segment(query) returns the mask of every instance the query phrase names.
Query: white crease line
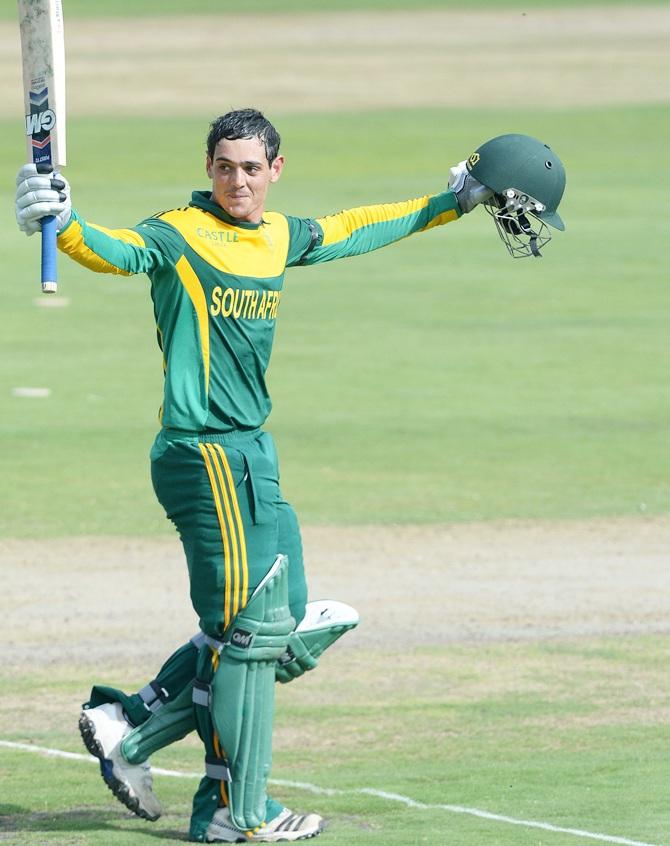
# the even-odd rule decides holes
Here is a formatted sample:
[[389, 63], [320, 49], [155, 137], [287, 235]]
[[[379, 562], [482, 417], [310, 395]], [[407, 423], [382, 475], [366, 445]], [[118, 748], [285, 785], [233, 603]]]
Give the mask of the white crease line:
[[[557, 833], [562, 833], [621, 846], [658, 846], [658, 845], [626, 838], [553, 825], [549, 823], [520, 819], [492, 813], [480, 809], [448, 804], [425, 804], [400, 794], [387, 792], [371, 788], [357, 788], [347, 789], [323, 788], [310, 783], [279, 779], [269, 779], [270, 783], [302, 790], [318, 795], [334, 796], [355, 795], [366, 795], [403, 804], [408, 807], [421, 810], [442, 810], [452, 813], [467, 815], [487, 820]], [[92, 756], [28, 744], [0, 740], [0, 747], [36, 753], [48, 756], [97, 763], [98, 759]], [[152, 772], [159, 775], [180, 778], [199, 779], [203, 775], [191, 772], [183, 772], [152, 767]]]
[[[0, 747], [3, 747], [36, 753], [51, 757], [56, 757], [98, 764], [99, 760], [95, 757], [78, 753], [73, 753], [61, 750], [37, 746], [36, 745], [0, 740]], [[151, 766], [152, 773], [170, 777], [183, 778], [202, 778], [201, 774], [177, 771], [164, 769]]]

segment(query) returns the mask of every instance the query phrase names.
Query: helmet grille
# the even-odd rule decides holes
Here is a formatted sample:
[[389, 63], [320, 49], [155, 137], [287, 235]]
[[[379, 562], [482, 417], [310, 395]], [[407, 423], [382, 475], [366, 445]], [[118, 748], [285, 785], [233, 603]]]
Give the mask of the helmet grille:
[[498, 233], [512, 258], [521, 258], [530, 256], [541, 257], [540, 249], [551, 240], [551, 233], [548, 226], [536, 215], [546, 208], [543, 204], [515, 189], [507, 189], [504, 194], [495, 194], [489, 202], [485, 203], [485, 208], [494, 220]]

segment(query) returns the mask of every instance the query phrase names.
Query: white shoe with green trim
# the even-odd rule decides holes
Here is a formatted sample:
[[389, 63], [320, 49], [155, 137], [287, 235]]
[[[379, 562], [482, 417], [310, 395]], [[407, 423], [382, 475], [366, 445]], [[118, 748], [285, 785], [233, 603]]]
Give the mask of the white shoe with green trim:
[[265, 823], [253, 832], [245, 832], [236, 827], [231, 820], [228, 808], [221, 808], [215, 812], [214, 817], [207, 830], [206, 842], [245, 843], [272, 843], [286, 841], [294, 841], [316, 837], [323, 829], [323, 818], [314, 813], [304, 815], [296, 814], [285, 808], [279, 815], [269, 822]]
[[153, 822], [161, 816], [162, 808], [153, 791], [151, 771], [148, 761], [137, 765], [129, 764], [122, 756], [120, 746], [121, 742], [132, 728], [123, 715], [123, 709], [119, 703], [107, 703], [94, 708], [85, 709], [80, 713], [79, 728], [82, 739], [88, 751], [99, 760], [102, 778], [118, 800], [139, 817]]

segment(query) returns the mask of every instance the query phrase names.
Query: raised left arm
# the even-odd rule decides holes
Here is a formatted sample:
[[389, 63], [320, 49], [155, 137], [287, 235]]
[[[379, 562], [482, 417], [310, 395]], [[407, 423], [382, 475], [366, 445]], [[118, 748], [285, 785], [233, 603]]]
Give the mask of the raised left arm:
[[309, 250], [300, 263], [310, 265], [362, 254], [375, 250], [411, 235], [458, 219], [462, 213], [454, 193], [449, 190], [440, 193], [395, 203], [364, 206], [342, 211], [336, 214], [316, 219], [316, 225], [320, 231], [313, 247]]

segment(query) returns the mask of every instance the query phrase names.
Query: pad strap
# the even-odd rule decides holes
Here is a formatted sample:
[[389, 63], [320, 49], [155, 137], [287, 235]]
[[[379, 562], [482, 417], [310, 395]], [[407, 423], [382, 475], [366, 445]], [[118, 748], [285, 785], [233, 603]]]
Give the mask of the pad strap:
[[202, 641], [206, 644], [212, 649], [219, 654], [220, 654], [224, 646], [224, 641], [218, 640], [203, 633]]
[[143, 701], [146, 707], [153, 713], [157, 712], [168, 700], [169, 696], [168, 692], [157, 683], [154, 679], [137, 693]]
[[209, 708], [211, 703], [211, 685], [200, 681], [196, 679], [193, 683], [192, 696], [192, 700], [194, 704], [207, 708]]
[[196, 634], [190, 638], [190, 642], [195, 646], [195, 648], [199, 650], [206, 641], [206, 635], [201, 630]]
[[231, 773], [228, 759], [208, 755], [205, 759], [205, 774], [210, 778], [220, 781], [231, 782]]

